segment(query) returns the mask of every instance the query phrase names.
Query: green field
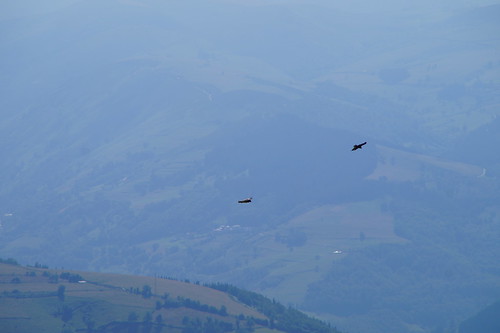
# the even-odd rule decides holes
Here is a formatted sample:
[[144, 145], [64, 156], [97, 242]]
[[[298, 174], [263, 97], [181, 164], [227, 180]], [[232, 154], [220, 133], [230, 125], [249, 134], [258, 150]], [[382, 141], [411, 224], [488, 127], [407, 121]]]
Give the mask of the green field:
[[[183, 327], [182, 321], [185, 316], [203, 319], [208, 316], [234, 323], [236, 316], [241, 316], [265, 319], [266, 317], [257, 311], [248, 307], [222, 292], [198, 285], [177, 281], [158, 278], [84, 272], [69, 272], [80, 275], [86, 280], [74, 283], [61, 279], [52, 283], [49, 278], [68, 271], [62, 271], [0, 264], [0, 309], [0, 329], [4, 332], [26, 332], [53, 332], [59, 329], [68, 328], [75, 330], [87, 327], [82, 318], [92, 322], [95, 328], [103, 327], [113, 321], [126, 322], [131, 313], [136, 313], [139, 322], [149, 313], [153, 320], [160, 315], [163, 319], [162, 325], [166, 328]], [[155, 307], [158, 301], [163, 302], [162, 296], [166, 294], [174, 300], [178, 297], [189, 298], [217, 308], [226, 307], [228, 316], [224, 317], [185, 308], [165, 309]], [[151, 286], [153, 295], [147, 298], [130, 291], [134, 288], [141, 290], [146, 285]], [[65, 322], [59, 313], [65, 307], [71, 309], [71, 318]], [[64, 287], [64, 299], [58, 297], [57, 292], [60, 286]]]
[[[189, 329], [197, 329], [197, 332], [233, 332], [245, 328], [249, 332], [259, 332], [266, 333], [287, 331], [287, 327], [291, 327], [284, 307], [257, 294], [233, 288], [231, 294], [210, 287], [164, 278], [48, 269], [39, 267], [24, 267], [17, 265], [0, 263], [0, 331], [5, 332], [77, 332], [81, 331], [96, 332], [135, 332], [139, 329], [145, 332], [155, 331], [184, 332]], [[315, 319], [299, 314], [303, 324], [297, 321], [294, 328], [300, 332], [338, 332]], [[240, 301], [237, 297], [245, 297], [245, 302]]]

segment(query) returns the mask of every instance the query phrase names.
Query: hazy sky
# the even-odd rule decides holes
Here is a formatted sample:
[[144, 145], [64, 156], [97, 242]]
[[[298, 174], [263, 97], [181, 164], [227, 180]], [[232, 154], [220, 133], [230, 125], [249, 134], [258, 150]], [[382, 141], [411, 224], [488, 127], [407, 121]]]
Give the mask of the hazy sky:
[[[500, 51], [498, 7], [484, 8], [500, 1], [379, 1], [219, 0], [215, 1], [157, 0], [11, 0], [0, 2], [0, 170], [0, 213], [14, 213], [1, 219], [0, 250], [22, 262], [145, 274], [162, 271], [167, 275], [231, 280], [298, 303], [317, 296], [308, 287], [328, 286], [318, 293], [329, 297], [366, 303], [356, 282], [369, 294], [380, 287], [394, 298], [373, 298], [373, 309], [343, 319], [344, 327], [368, 326], [379, 319], [376, 307], [397, 326], [433, 316], [428, 312], [449, 310], [464, 319], [497, 292], [489, 255], [498, 249], [494, 232], [500, 212], [495, 197], [497, 154], [476, 147], [498, 139]], [[465, 298], [451, 288], [443, 288], [443, 297], [428, 294], [426, 283], [447, 285], [447, 276], [440, 269], [448, 260], [463, 273], [454, 275], [456, 285], [473, 291]], [[242, 225], [241, 233], [218, 235], [211, 232], [221, 224]], [[329, 247], [346, 249], [345, 262], [328, 256]], [[473, 281], [479, 281], [493, 293], [474, 297]], [[287, 246], [296, 235], [308, 238], [304, 246]], [[253, 195], [253, 205], [236, 205], [236, 200]], [[400, 301], [398, 286], [414, 284]], [[362, 151], [351, 152], [352, 144], [369, 141]], [[387, 232], [386, 238], [372, 238], [372, 231]], [[443, 305], [442, 310], [427, 307], [429, 303]], [[336, 277], [345, 282], [345, 288], [338, 288]], [[400, 252], [412, 260], [401, 260]]]

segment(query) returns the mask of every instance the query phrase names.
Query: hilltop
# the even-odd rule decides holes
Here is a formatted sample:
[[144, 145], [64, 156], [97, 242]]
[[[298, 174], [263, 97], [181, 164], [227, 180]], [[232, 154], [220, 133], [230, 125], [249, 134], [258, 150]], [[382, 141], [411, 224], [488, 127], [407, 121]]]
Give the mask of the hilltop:
[[210, 287], [189, 282], [157, 277], [150, 277], [48, 269], [49, 268], [19, 266], [13, 261], [1, 260], [10, 264], [0, 263], [0, 331], [21, 333], [26, 332], [144, 332], [273, 332], [334, 333], [338, 331], [320, 321], [252, 292], [248, 292], [226, 284], [214, 284]]

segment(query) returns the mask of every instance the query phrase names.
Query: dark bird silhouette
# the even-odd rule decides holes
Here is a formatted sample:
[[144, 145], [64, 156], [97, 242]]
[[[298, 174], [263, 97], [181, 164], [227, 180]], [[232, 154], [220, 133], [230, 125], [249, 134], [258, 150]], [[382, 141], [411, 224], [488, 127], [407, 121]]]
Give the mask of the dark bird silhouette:
[[352, 149], [352, 151], [354, 151], [358, 149], [362, 149], [362, 146], [366, 144], [368, 142], [364, 142], [360, 144], [355, 144]]
[[238, 203], [248, 203], [252, 202], [252, 197], [247, 198], [242, 200], [239, 200]]

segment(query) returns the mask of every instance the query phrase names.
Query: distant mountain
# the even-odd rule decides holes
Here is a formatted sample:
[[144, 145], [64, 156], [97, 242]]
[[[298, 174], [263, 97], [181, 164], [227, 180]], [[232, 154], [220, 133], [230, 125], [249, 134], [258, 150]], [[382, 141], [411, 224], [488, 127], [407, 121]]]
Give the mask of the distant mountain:
[[210, 287], [158, 277], [149, 277], [47, 269], [40, 267], [24, 267], [17, 265], [15, 261], [1, 260], [8, 263], [0, 263], [1, 288], [0, 293], [0, 329], [4, 332], [91, 332], [230, 332], [238, 331], [253, 332], [264, 332], [270, 330], [277, 332], [322, 333], [334, 333], [339, 331], [322, 322], [257, 294], [223, 284], [214, 284]]
[[[252, 1], [228, 0], [176, 2], [133, 0], [59, 0], [44, 4], [36, 0], [20, 0], [0, 3], [0, 185], [0, 253], [26, 264], [45, 262], [51, 267], [126, 274], [175, 276], [184, 279], [226, 283], [255, 291], [313, 313], [347, 331], [426, 333], [449, 329], [500, 298], [497, 265], [500, 223], [499, 198], [498, 121], [500, 62], [498, 56], [498, 1], [424, 0], [414, 4], [392, 0], [374, 3], [363, 1]], [[366, 141], [367, 145], [353, 153], [351, 145]], [[242, 205], [236, 201], [251, 196], [252, 204]]]
[[482, 310], [474, 316], [466, 320], [460, 324], [459, 333], [470, 333], [475, 332], [492, 333], [500, 331], [500, 302], [496, 302]]

